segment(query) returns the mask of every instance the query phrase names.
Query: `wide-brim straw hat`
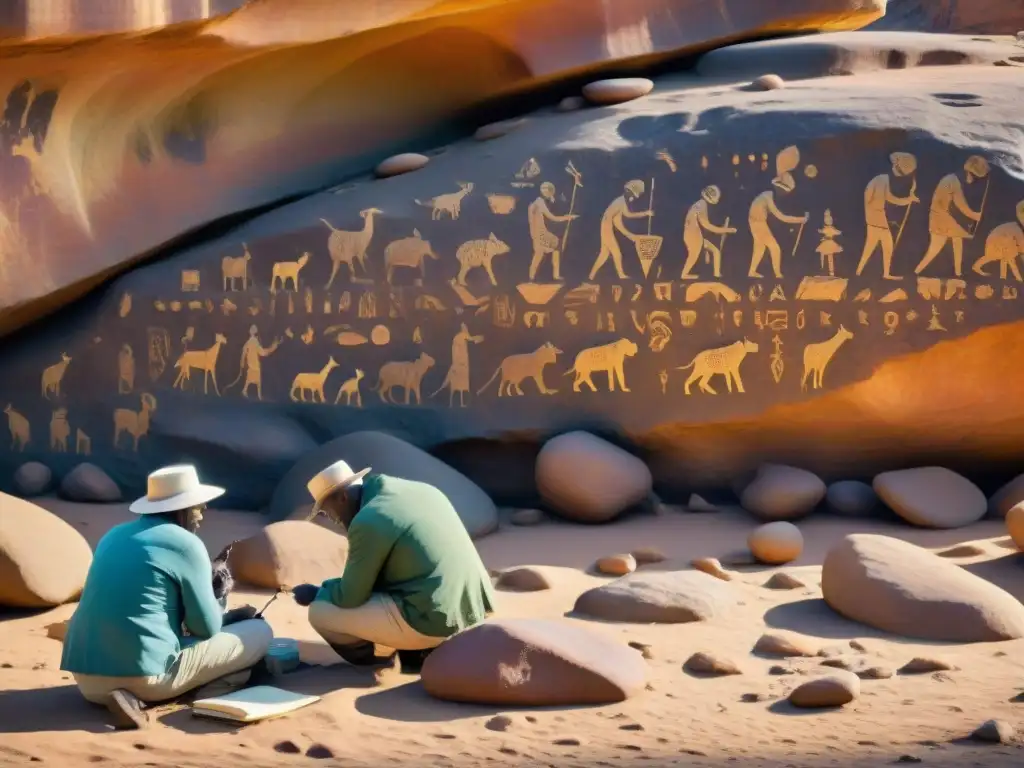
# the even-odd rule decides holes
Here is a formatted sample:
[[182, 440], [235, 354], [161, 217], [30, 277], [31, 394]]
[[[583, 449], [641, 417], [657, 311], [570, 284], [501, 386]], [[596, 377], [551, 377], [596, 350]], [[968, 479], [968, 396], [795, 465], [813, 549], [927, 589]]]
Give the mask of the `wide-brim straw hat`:
[[149, 475], [147, 481], [147, 495], [133, 502], [129, 508], [132, 513], [142, 515], [176, 512], [205, 504], [225, 494], [225, 489], [201, 483], [196, 468], [191, 465], [175, 465], [158, 469]]
[[370, 466], [355, 473], [347, 462], [340, 460], [322, 470], [307, 483], [307, 488], [314, 501], [310, 516], [311, 519], [320, 513], [323, 500], [336, 490], [362, 484], [363, 477], [371, 471]]

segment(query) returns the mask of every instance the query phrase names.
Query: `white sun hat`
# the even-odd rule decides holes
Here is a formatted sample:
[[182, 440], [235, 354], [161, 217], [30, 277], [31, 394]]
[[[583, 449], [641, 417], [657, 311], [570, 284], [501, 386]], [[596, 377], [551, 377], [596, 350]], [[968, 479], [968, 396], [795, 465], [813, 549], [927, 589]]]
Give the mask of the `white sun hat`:
[[320, 505], [324, 499], [334, 491], [343, 488], [362, 484], [363, 477], [370, 472], [372, 468], [368, 467], [354, 473], [349, 464], [343, 460], [333, 463], [320, 472], [307, 483], [307, 488], [314, 501], [310, 517], [315, 517], [320, 511]]
[[159, 469], [149, 474], [147, 481], [147, 495], [130, 504], [129, 510], [133, 513], [141, 515], [166, 513], [184, 510], [204, 504], [225, 494], [225, 489], [200, 483], [196, 468], [191, 465], [175, 465]]

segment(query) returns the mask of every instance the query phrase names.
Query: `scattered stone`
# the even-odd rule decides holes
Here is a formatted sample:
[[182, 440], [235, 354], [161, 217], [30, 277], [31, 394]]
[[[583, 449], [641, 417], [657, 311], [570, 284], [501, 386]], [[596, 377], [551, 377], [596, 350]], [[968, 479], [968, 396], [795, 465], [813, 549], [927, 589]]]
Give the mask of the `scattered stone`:
[[787, 658], [794, 657], [815, 657], [818, 653], [818, 649], [814, 647], [807, 641], [797, 637], [773, 633], [769, 633], [761, 636], [753, 647], [752, 652], [764, 656], [770, 656]]
[[1015, 506], [1008, 511], [1005, 518], [1007, 530], [1013, 543], [1019, 550], [1024, 550], [1024, 502]]
[[690, 565], [698, 571], [705, 573], [723, 581], [732, 581], [732, 575], [725, 570], [720, 562], [715, 558], [700, 558], [695, 560], [691, 561]]
[[762, 693], [745, 693], [741, 695], [741, 701], [745, 703], [757, 703], [773, 699], [777, 697]]
[[765, 521], [791, 520], [805, 516], [810, 513], [826, 494], [826, 486], [815, 474], [802, 469], [778, 464], [766, 464], [761, 466], [752, 481], [742, 490], [741, 501], [743, 508]]
[[122, 495], [119, 487], [102, 469], [88, 462], [83, 462], [70, 471], [62, 480], [59, 489], [59, 494], [70, 501], [90, 503], [114, 503], [122, 500]]
[[803, 542], [803, 537], [799, 529], [791, 523], [783, 521], [777, 521], [760, 526], [750, 533], [747, 540], [749, 550], [758, 561], [768, 564], [783, 564], [791, 562], [799, 557], [802, 552]]
[[736, 663], [731, 660], [705, 652], [696, 652], [684, 663], [683, 669], [693, 675], [702, 676], [725, 676], [742, 674], [741, 670]]
[[646, 547], [635, 550], [631, 553], [637, 565], [640, 566], [659, 563], [666, 560], [667, 556], [659, 550], [651, 547]]
[[70, 622], [70, 619], [63, 621], [49, 624], [45, 626], [47, 637], [56, 640], [62, 643], [64, 642]]
[[423, 154], [415, 153], [402, 153], [390, 157], [381, 162], [375, 169], [375, 175], [379, 178], [388, 178], [418, 170], [426, 166], [429, 162], [429, 158]]
[[284, 754], [301, 754], [301, 748], [291, 740], [285, 740], [274, 744], [274, 751]]
[[970, 643], [1024, 638], [1024, 605], [1001, 588], [928, 551], [902, 540], [874, 534], [851, 534], [829, 551], [822, 566], [822, 593], [831, 608], [847, 618], [893, 634], [936, 641]]
[[628, 645], [641, 653], [644, 659], [651, 659], [653, 655], [650, 645], [631, 640]]
[[92, 560], [92, 552], [88, 543], [76, 529], [57, 516], [30, 502], [0, 493], [0, 606], [15, 608], [44, 608], [56, 606], [76, 599], [81, 592]]
[[872, 516], [879, 508], [879, 499], [871, 485], [860, 481], [848, 480], [832, 483], [828, 488], [826, 494], [826, 501], [831, 510], [844, 516], [859, 517]]
[[923, 762], [922, 758], [907, 754], [905, 754], [898, 757], [896, 763], [919, 763]]
[[988, 503], [983, 493], [970, 481], [954, 472], [940, 467], [922, 467], [883, 473], [874, 478], [873, 487], [880, 498], [902, 518], [913, 525], [929, 528], [959, 528], [978, 521], [986, 514]]
[[691, 512], [703, 513], [716, 512], [720, 511], [716, 505], [712, 504], [696, 493], [692, 493], [689, 498], [686, 507]]
[[565, 737], [563, 738], [555, 739], [552, 743], [557, 746], [581, 746], [582, 742], [579, 738], [573, 737]]
[[499, 589], [510, 591], [525, 592], [533, 592], [547, 590], [551, 588], [550, 582], [545, 574], [531, 567], [517, 567], [502, 572], [498, 575], [495, 587]]
[[1009, 744], [1016, 740], [1016, 732], [1013, 726], [1002, 720], [991, 719], [985, 722], [972, 732], [970, 738], [975, 741], [991, 743]]
[[866, 646], [858, 640], [850, 640], [848, 644], [853, 649], [860, 652], [866, 652], [867, 650]]
[[827, 658], [821, 662], [820, 666], [839, 669], [848, 671], [852, 671], [860, 663], [858, 660], [841, 657], [835, 657], [831, 658]]
[[314, 759], [330, 759], [334, 758], [334, 752], [322, 744], [313, 744], [306, 751], [305, 756]]
[[954, 666], [943, 660], [931, 657], [916, 657], [898, 670], [899, 674], [905, 675], [918, 674], [926, 674], [954, 670]]
[[890, 667], [884, 666], [873, 666], [857, 671], [858, 677], [868, 680], [876, 680], [889, 679], [893, 677], [895, 673]]
[[276, 590], [283, 587], [307, 583], [318, 584], [343, 572], [348, 554], [348, 540], [345, 536], [308, 521], [286, 520], [269, 525], [256, 534], [235, 544], [230, 555], [229, 564], [234, 578], [249, 585]]
[[751, 83], [752, 90], [767, 91], [781, 89], [785, 87], [785, 82], [781, 77], [775, 74], [767, 74], [759, 77]]
[[582, 614], [610, 621], [637, 623], [683, 623], [708, 620], [725, 613], [737, 603], [737, 595], [731, 586], [707, 574], [696, 571], [671, 571], [667, 572], [637, 572], [585, 592], [576, 601], [574, 610]]
[[498, 715], [489, 719], [485, 724], [486, 728], [493, 731], [504, 732], [508, 730], [512, 726], [513, 722], [511, 718], [505, 715]]
[[1024, 473], [1016, 477], [1000, 488], [991, 498], [988, 505], [988, 515], [995, 517], [1001, 517], [1005, 518], [1010, 509], [1024, 501]]
[[650, 471], [643, 461], [618, 447], [589, 433], [574, 431], [553, 438], [544, 445], [536, 460], [536, 480], [541, 496], [553, 510], [569, 520], [584, 523], [598, 523], [612, 520], [628, 508], [643, 501], [652, 491], [652, 479]]
[[50, 487], [53, 477], [51, 469], [40, 462], [33, 461], [22, 464], [14, 473], [13, 480], [16, 493], [24, 498], [28, 498], [44, 494]]
[[423, 686], [430, 695], [443, 700], [468, 703], [527, 706], [564, 706], [618, 703], [644, 690], [647, 679], [647, 662], [632, 649], [601, 634], [567, 621], [532, 619], [491, 619], [457, 634], [443, 643], [426, 658], [421, 675]]
[[630, 554], [619, 554], [608, 556], [601, 558], [594, 564], [597, 571], [605, 575], [622, 576], [632, 573], [636, 570], [637, 564], [634, 557]]
[[518, 118], [500, 121], [492, 123], [482, 126], [475, 131], [474, 138], [478, 141], [486, 141], [498, 138], [506, 135], [526, 124], [527, 118], [522, 117]]
[[570, 96], [562, 99], [557, 106], [557, 110], [561, 112], [569, 112], [578, 110], [586, 105], [586, 100], [580, 96]]
[[764, 584], [763, 587], [775, 590], [792, 590], [807, 587], [804, 582], [788, 573], [782, 572], [773, 574]]
[[951, 548], [938, 552], [938, 556], [952, 559], [973, 557], [986, 554], [986, 550], [978, 545], [972, 544], [961, 544]]
[[525, 527], [538, 525], [543, 521], [544, 515], [542, 511], [537, 509], [517, 509], [510, 515], [510, 521], [513, 525]]
[[842, 706], [851, 702], [860, 695], [860, 679], [855, 675], [847, 671], [837, 670], [829, 675], [808, 681], [795, 688], [789, 695], [788, 700], [793, 706], [803, 708], [822, 708]]
[[588, 84], [583, 88], [583, 95], [586, 100], [593, 104], [602, 106], [619, 104], [634, 100], [649, 94], [653, 90], [654, 84], [649, 78], [618, 78], [595, 81]]

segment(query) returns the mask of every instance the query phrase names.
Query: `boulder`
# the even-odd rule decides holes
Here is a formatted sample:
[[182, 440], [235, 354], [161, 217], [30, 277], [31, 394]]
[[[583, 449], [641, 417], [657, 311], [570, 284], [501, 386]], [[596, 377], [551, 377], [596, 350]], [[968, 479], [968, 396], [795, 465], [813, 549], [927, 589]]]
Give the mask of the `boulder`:
[[312, 503], [305, 483], [325, 467], [339, 460], [345, 460], [356, 470], [368, 466], [375, 472], [430, 484], [442, 491], [454, 506], [471, 537], [478, 538], [494, 531], [498, 525], [498, 513], [494, 502], [477, 485], [433, 456], [398, 438], [381, 432], [363, 431], [345, 435], [323, 444], [300, 459], [283, 477], [274, 492], [269, 509], [269, 517], [275, 521], [287, 519], [299, 508], [309, 509]]
[[1024, 474], [1021, 474], [1001, 487], [992, 497], [989, 502], [989, 512], [990, 516], [1006, 517], [1010, 509], [1024, 501]]
[[496, 587], [501, 590], [524, 592], [531, 592], [547, 590], [551, 588], [550, 581], [544, 573], [534, 568], [528, 567], [518, 567], [499, 572], [496, 581]]
[[801, 684], [790, 693], [788, 700], [793, 706], [803, 708], [819, 708], [838, 707], [850, 703], [860, 695], [860, 678], [855, 674], [842, 670], [835, 670], [827, 675]]
[[647, 680], [647, 665], [641, 654], [628, 646], [581, 626], [565, 621], [534, 619], [487, 620], [447, 640], [427, 657], [421, 672], [422, 685], [429, 694], [442, 700], [502, 706], [574, 706], [620, 702], [643, 691]]
[[0, 493], [0, 606], [18, 608], [44, 608], [59, 605], [76, 599], [81, 592], [92, 560], [92, 551], [84, 537], [73, 527], [52, 513], [29, 502]]
[[751, 90], [764, 91], [777, 90], [785, 87], [785, 82], [780, 76], [773, 74], [766, 74], [755, 79], [751, 84]]
[[864, 517], [872, 515], [880, 507], [878, 497], [871, 485], [860, 481], [852, 480], [836, 481], [827, 487], [826, 498], [829, 509], [839, 514], [854, 517]]
[[712, 677], [729, 676], [742, 674], [742, 671], [736, 663], [730, 659], [707, 652], [697, 652], [690, 656], [684, 664], [683, 669], [692, 675]]
[[1024, 551], [1024, 502], [1015, 506], [1008, 511], [1005, 518], [1007, 531], [1016, 547], [1020, 550]]
[[652, 480], [650, 471], [640, 459], [602, 439], [586, 432], [574, 431], [553, 438], [546, 443], [537, 458], [536, 476], [539, 493], [551, 509], [567, 519], [583, 523], [600, 523], [612, 520], [628, 508], [643, 501], [652, 491]]
[[49, 489], [53, 477], [51, 469], [40, 462], [31, 461], [25, 463], [18, 467], [13, 478], [15, 491], [21, 496], [25, 498], [42, 495]]
[[604, 106], [618, 104], [637, 99], [650, 93], [654, 87], [654, 82], [646, 78], [636, 77], [632, 78], [619, 78], [596, 81], [588, 84], [583, 88], [583, 95], [591, 104]]
[[327, 579], [341, 576], [347, 559], [348, 541], [346, 537], [316, 524], [304, 521], [285, 520], [268, 525], [258, 533], [235, 544], [230, 555], [229, 563], [234, 579], [250, 585], [274, 590], [306, 583], [318, 584]]
[[810, 641], [793, 635], [780, 633], [769, 633], [761, 636], [754, 645], [752, 652], [764, 656], [784, 658], [801, 657], [811, 657], [819, 655], [820, 649]]
[[768, 564], [785, 564], [797, 559], [802, 552], [803, 544], [803, 537], [799, 529], [791, 523], [783, 521], [778, 521], [760, 526], [749, 534], [747, 542], [749, 550], [758, 561]]
[[873, 487], [879, 497], [903, 519], [916, 526], [930, 528], [959, 528], [978, 521], [986, 514], [988, 502], [981, 490], [967, 479], [947, 469], [939, 467], [921, 467], [882, 473], [874, 478]]
[[379, 178], [387, 178], [419, 170], [428, 164], [429, 158], [423, 154], [415, 153], [404, 153], [389, 157], [378, 164], [375, 169], [375, 175]]
[[967, 643], [1006, 640], [1024, 637], [1024, 605], [999, 587], [928, 551], [902, 540], [873, 534], [853, 534], [846, 537], [829, 551], [823, 563], [821, 584], [824, 598], [830, 607], [847, 618], [893, 634], [926, 640]]
[[596, 571], [606, 575], [621, 576], [634, 572], [637, 566], [635, 558], [630, 554], [618, 554], [600, 558], [595, 564]]
[[122, 493], [117, 484], [108, 476], [104, 470], [91, 463], [83, 462], [74, 467], [61, 481], [59, 491], [61, 496], [71, 501], [89, 503], [114, 503], [122, 500]]
[[802, 469], [778, 464], [765, 464], [760, 467], [755, 477], [743, 490], [741, 497], [741, 503], [744, 508], [763, 520], [771, 521], [796, 519], [808, 515], [826, 494], [826, 486], [815, 474]]
[[990, 719], [982, 724], [971, 733], [970, 738], [975, 741], [986, 743], [1010, 744], [1016, 741], [1017, 734], [1015, 728], [1009, 723], [1003, 720]]
[[708, 620], [727, 612], [737, 604], [738, 597], [732, 586], [710, 575], [697, 571], [668, 571], [664, 572], [638, 572], [584, 592], [576, 601], [574, 611], [581, 614], [610, 621], [636, 623], [683, 623]]

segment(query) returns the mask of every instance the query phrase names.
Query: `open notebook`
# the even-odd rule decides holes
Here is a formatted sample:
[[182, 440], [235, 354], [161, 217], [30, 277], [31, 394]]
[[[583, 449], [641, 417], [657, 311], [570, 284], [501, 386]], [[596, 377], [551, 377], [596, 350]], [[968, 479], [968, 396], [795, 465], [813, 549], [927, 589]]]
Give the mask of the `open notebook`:
[[223, 696], [198, 700], [193, 703], [193, 715], [243, 723], [249, 723], [281, 716], [318, 702], [321, 697], [294, 693], [271, 686], [253, 686]]

